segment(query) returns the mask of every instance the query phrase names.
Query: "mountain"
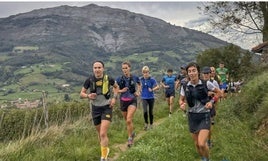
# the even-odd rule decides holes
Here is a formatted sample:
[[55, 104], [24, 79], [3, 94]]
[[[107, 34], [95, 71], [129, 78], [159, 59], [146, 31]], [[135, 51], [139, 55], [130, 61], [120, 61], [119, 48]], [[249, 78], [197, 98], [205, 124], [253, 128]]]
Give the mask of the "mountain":
[[91, 5], [80, 7], [61, 6], [55, 8], [41, 9], [26, 13], [8, 17], [9, 18], [0, 19], [1, 28], [0, 26], [1, 44], [7, 44], [4, 42], [12, 42], [16, 45], [26, 44], [31, 45], [35, 44], [38, 45], [45, 44], [39, 47], [52, 47], [56, 45], [73, 46], [77, 45], [81, 46], [83, 45], [90, 46], [94, 48], [100, 49], [104, 52], [122, 52], [130, 50], [136, 51], [144, 51], [141, 46], [147, 50], [161, 50], [164, 48], [171, 49], [182, 45], [191, 43], [200, 45], [200, 47], [205, 48], [218, 46], [224, 44], [222, 41], [204, 33], [177, 26], [171, 25], [162, 20], [155, 18], [133, 13], [125, 10], [118, 9], [114, 9], [107, 7], [103, 7], [92, 4]]
[[[52, 8], [40, 9], [0, 19], [0, 60], [1, 66], [0, 71], [2, 84], [0, 86], [10, 85], [15, 82], [28, 88], [32, 84], [40, 84], [39, 79], [34, 83], [30, 81], [25, 81], [25, 76], [30, 76], [35, 74], [42, 78], [42, 82], [49, 79], [57, 79], [61, 82], [68, 83], [81, 86], [81, 81], [86, 78], [91, 70], [90, 67], [93, 60], [99, 59], [107, 62], [106, 70], [117, 75], [121, 74], [119, 65], [125, 60], [129, 60], [133, 64], [132, 69], [139, 74], [143, 65], [149, 65], [156, 76], [160, 77], [163, 72], [169, 67], [173, 67], [176, 71], [184, 63], [195, 59], [196, 54], [206, 49], [219, 47], [227, 45], [227, 43], [210, 35], [197, 31], [178, 26], [171, 25], [160, 19], [155, 18], [140, 14], [133, 13], [126, 10], [116, 9], [91, 4], [83, 7], [77, 7], [63, 6]], [[49, 69], [53, 64], [54, 70]], [[27, 68], [31, 71], [23, 71]], [[45, 83], [51, 83], [49, 80]]]

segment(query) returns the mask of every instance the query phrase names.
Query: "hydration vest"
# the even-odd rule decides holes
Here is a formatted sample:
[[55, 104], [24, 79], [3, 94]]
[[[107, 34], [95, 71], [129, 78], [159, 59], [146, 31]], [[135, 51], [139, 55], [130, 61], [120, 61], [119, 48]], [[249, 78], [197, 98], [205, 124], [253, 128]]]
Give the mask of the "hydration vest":
[[[106, 99], [109, 99], [110, 97], [110, 88], [109, 88], [110, 86], [109, 79], [108, 75], [105, 74], [102, 79], [102, 82], [101, 89], [102, 87], [101, 94], [105, 96]], [[90, 81], [90, 93], [97, 93], [97, 86], [96, 84], [97, 80], [95, 76], [92, 75], [89, 77]]]
[[126, 87], [130, 88], [129, 89], [130, 93], [132, 93], [132, 94], [136, 92], [135, 83], [135, 81], [134, 81], [132, 76], [131, 75], [128, 82], [128, 86], [126, 84], [127, 78], [123, 76], [120, 78], [120, 81], [118, 83], [120, 89], [122, 89]]
[[185, 82], [183, 85], [183, 88], [185, 92], [185, 96], [189, 107], [194, 107], [195, 103], [195, 100], [197, 100], [201, 102], [204, 106], [210, 100], [208, 94], [207, 81], [203, 80], [201, 80], [202, 84], [197, 84], [195, 87], [191, 85], [187, 85], [188, 83], [189, 82]]

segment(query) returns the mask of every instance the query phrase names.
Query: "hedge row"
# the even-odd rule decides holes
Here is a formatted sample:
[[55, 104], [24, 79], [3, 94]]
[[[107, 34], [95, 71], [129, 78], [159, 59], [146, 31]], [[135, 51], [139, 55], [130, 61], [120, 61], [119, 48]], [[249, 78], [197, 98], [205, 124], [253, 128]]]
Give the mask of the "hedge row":
[[[15, 140], [29, 136], [37, 131], [42, 130], [46, 128], [44, 116], [44, 108], [36, 108], [32, 109], [0, 109], [0, 141], [2, 142], [4, 141]], [[48, 125], [61, 125], [65, 121], [70, 121], [72, 122], [77, 120], [81, 117], [83, 117], [89, 114], [90, 110], [88, 104], [85, 100], [84, 102], [73, 102], [58, 104], [53, 104], [47, 105], [48, 117]]]

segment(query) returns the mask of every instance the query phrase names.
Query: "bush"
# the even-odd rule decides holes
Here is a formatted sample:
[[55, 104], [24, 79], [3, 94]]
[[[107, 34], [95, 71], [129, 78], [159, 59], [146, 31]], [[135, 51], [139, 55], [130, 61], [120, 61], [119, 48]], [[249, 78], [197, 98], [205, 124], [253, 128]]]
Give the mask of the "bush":
[[[45, 128], [44, 113], [43, 108], [36, 108], [34, 109], [20, 109], [0, 110], [0, 141], [14, 140], [26, 137], [37, 131], [41, 130]], [[48, 125], [54, 124], [61, 125], [65, 121], [70, 121], [72, 122], [79, 119], [81, 117], [85, 116], [89, 114], [89, 110], [88, 105], [84, 102], [71, 102], [67, 103], [57, 104], [52, 104], [48, 105]]]

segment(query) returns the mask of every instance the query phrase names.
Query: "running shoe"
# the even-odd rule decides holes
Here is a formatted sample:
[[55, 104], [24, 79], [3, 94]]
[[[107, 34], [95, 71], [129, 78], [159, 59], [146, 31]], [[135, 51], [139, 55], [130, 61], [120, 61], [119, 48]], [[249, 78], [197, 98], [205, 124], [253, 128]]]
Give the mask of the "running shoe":
[[146, 132], [148, 129], [148, 124], [145, 124], [144, 129]]
[[150, 130], [153, 129], [153, 125], [152, 123], [149, 127]]
[[101, 158], [100, 161], [108, 161], [108, 159]]
[[203, 158], [202, 156], [201, 161], [209, 161], [209, 159], [204, 157]]
[[128, 147], [131, 147], [132, 146], [134, 141], [134, 136], [135, 138], [136, 134], [133, 130], [131, 137], [129, 138], [128, 139]]
[[133, 138], [129, 138], [128, 141], [128, 145], [126, 145], [130, 148], [133, 144]]
[[100, 161], [108, 161], [108, 159], [101, 158]]

